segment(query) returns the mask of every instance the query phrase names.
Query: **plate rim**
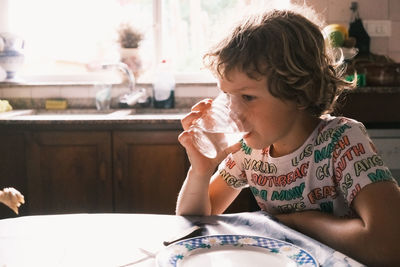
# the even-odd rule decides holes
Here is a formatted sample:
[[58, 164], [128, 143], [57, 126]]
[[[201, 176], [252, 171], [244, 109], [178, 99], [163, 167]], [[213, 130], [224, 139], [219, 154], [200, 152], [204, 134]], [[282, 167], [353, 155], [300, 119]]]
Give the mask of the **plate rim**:
[[[280, 243], [284, 246], [286, 245], [294, 248], [301, 251], [313, 260], [312, 266], [319, 267], [319, 263], [315, 257], [307, 250], [291, 243], [286, 241], [281, 240], [276, 238], [262, 236], [242, 234], [215, 234], [211, 235], [205, 235], [194, 237], [184, 239], [169, 245], [163, 249], [160, 253], [157, 254], [156, 260], [157, 266], [162, 267], [167, 267], [171, 266], [176, 267], [177, 265], [172, 264], [170, 259], [175, 256], [170, 250], [174, 247], [181, 245], [186, 242], [193, 241], [199, 239], [221, 238], [236, 237], [236, 244], [248, 247], [255, 247], [267, 249], [271, 249], [266, 246], [262, 246], [251, 244], [247, 244], [243, 243], [241, 244], [237, 242], [238, 240], [243, 239], [249, 238], [254, 240], [255, 239], [259, 239], [268, 240]], [[199, 249], [212, 248], [211, 247], [195, 247], [194, 249], [186, 251], [188, 252]], [[212, 246], [223, 246], [224, 244], [217, 244]], [[295, 263], [299, 266], [298, 262], [292, 259]], [[226, 244], [224, 245], [234, 245], [232, 244]], [[162, 258], [163, 262], [159, 262]], [[178, 262], [178, 259], [174, 262]], [[184, 255], [183, 257], [179, 259], [183, 259]], [[168, 259], [168, 261], [164, 260]]]

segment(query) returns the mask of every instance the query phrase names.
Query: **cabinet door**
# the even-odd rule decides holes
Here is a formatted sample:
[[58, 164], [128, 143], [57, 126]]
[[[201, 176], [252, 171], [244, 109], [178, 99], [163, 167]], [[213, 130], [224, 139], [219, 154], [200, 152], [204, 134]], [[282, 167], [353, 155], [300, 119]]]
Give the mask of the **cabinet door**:
[[119, 131], [113, 133], [114, 152], [114, 172], [115, 208], [116, 212], [132, 212], [143, 213], [174, 214], [176, 203], [178, 193], [186, 175], [189, 165], [184, 148], [176, 141], [180, 131]]
[[80, 212], [112, 212], [112, 206], [111, 148], [111, 132], [68, 132], [44, 131], [31, 133], [28, 137], [27, 163], [28, 169], [28, 182], [29, 190], [26, 202], [31, 214], [75, 213]]
[[[17, 131], [8, 131], [2, 130], [0, 133], [0, 189], [7, 187], [13, 187], [15, 188], [25, 195], [27, 188], [26, 179], [25, 146], [24, 133]], [[12, 217], [16, 216], [13, 211], [4, 205], [0, 203], [0, 218]], [[27, 210], [26, 205], [22, 205], [19, 210], [19, 215], [27, 215]]]
[[400, 102], [400, 92], [386, 92], [388, 93], [381, 92], [377, 93], [371, 92], [359, 92], [358, 94], [356, 89], [355, 92], [342, 95], [339, 99], [338, 111], [333, 115], [345, 116], [363, 122], [364, 124], [387, 125], [384, 127], [396, 127], [400, 120], [400, 112], [398, 112], [398, 106]]

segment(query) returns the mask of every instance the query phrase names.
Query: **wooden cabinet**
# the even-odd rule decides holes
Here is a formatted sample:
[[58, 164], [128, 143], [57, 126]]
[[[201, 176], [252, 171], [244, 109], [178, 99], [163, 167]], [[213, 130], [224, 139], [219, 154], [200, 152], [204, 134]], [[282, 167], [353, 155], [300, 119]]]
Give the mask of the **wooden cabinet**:
[[[74, 127], [68, 124], [61, 126], [57, 125], [45, 128], [39, 124], [34, 127], [23, 127], [16, 129], [2, 125], [0, 129], [0, 188], [13, 186], [24, 194], [27, 203], [20, 208], [20, 215], [75, 213], [100, 213], [105, 212], [174, 214], [178, 194], [190, 165], [185, 151], [177, 139], [181, 131], [178, 127], [158, 129], [156, 124], [138, 129], [106, 126], [83, 129], [81, 125]], [[237, 212], [255, 210], [257, 207], [249, 190], [244, 190], [234, 202], [227, 212]], [[16, 216], [6, 207], [0, 204], [0, 218]]]
[[[0, 131], [0, 189], [7, 187], [12, 187], [16, 188], [22, 192], [27, 192], [27, 184], [25, 154], [25, 137], [23, 131], [4, 131]], [[13, 211], [0, 203], [0, 218], [12, 217], [16, 216]], [[19, 211], [21, 215], [25, 215], [27, 212], [26, 206], [22, 206]]]
[[115, 212], [124, 212], [153, 213], [168, 214], [174, 214], [175, 210], [177, 196], [186, 175], [189, 165], [184, 148], [179, 145], [177, 139], [180, 131], [117, 131], [113, 133], [113, 141], [114, 147], [113, 151], [114, 167]]
[[43, 131], [27, 133], [27, 158], [28, 188], [26, 196], [26, 203], [30, 214], [45, 214], [91, 212], [109, 212], [113, 210], [112, 204], [111, 145], [111, 133], [106, 131], [95, 132]]
[[[358, 89], [355, 89], [355, 92], [350, 92], [341, 96], [339, 100], [338, 110], [335, 115], [341, 116], [340, 115], [355, 119], [372, 128], [398, 128], [400, 120], [400, 112], [398, 112], [398, 106], [400, 102], [400, 93], [399, 89], [394, 92], [357, 92]], [[385, 91], [383, 87], [382, 91]]]
[[[177, 196], [189, 167], [189, 163], [184, 149], [177, 141], [180, 130], [89, 130], [13, 130], [0, 132], [0, 184], [1, 188], [14, 186], [24, 194], [26, 202], [20, 209], [20, 215], [31, 215], [40, 214], [117, 212], [174, 214]], [[12, 211], [3, 205], [0, 205], [0, 218], [15, 216]]]

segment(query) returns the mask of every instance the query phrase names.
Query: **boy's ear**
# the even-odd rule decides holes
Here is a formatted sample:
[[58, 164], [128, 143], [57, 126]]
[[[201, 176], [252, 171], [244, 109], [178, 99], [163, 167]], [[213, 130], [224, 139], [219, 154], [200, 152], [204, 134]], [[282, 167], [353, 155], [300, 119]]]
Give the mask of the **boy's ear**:
[[307, 107], [303, 104], [299, 103], [299, 102], [298, 100], [296, 106], [298, 110], [305, 110]]
[[304, 102], [304, 100], [303, 102], [299, 96], [296, 96], [293, 100], [296, 104], [297, 111], [298, 110], [305, 110], [307, 107]]
[[304, 110], [307, 108], [305, 106], [298, 104], [297, 105], [297, 109], [300, 110]]

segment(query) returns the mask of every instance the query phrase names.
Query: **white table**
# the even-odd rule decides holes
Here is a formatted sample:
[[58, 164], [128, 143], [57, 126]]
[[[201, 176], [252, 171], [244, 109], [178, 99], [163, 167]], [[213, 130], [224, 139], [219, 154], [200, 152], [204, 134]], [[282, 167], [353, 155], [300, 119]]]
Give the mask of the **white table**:
[[[277, 222], [263, 212], [254, 212], [205, 217], [185, 217], [169, 215], [134, 214], [83, 214], [30, 216], [0, 220], [0, 267], [45, 266], [95, 266], [114, 267], [121, 266], [147, 256], [141, 249], [154, 253], [164, 248], [163, 241], [196, 224], [204, 227], [203, 235], [224, 234], [234, 234], [255, 235], [274, 238], [290, 242], [306, 249], [313, 254], [322, 266], [361, 266], [357, 262], [334, 250]], [[134, 266], [156, 266], [155, 258], [150, 257]]]

